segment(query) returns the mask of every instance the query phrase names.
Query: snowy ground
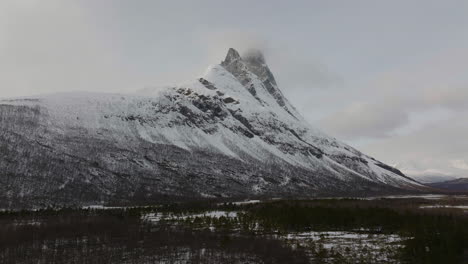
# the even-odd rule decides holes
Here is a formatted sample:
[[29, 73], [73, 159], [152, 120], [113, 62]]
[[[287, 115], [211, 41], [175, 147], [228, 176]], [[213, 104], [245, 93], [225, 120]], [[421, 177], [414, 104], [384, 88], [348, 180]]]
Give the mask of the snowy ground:
[[426, 209], [437, 208], [446, 208], [451, 209], [449, 208], [457, 209], [461, 209], [465, 211], [467, 211], [468, 209], [468, 205], [427, 205], [423, 206], [418, 207], [420, 208]]
[[258, 200], [248, 200], [246, 201], [242, 201], [232, 203], [235, 205], [239, 205], [252, 204], [259, 203], [262, 201]]
[[374, 234], [370, 232], [327, 231], [321, 232], [310, 231], [312, 232], [291, 233], [281, 237], [289, 244], [294, 247], [303, 247], [312, 255], [325, 250], [325, 258], [327, 262], [332, 262], [335, 257], [338, 254], [346, 259], [364, 259], [372, 261], [371, 263], [393, 263], [395, 253], [403, 246], [403, 242], [408, 238], [400, 236], [396, 234]]
[[468, 196], [462, 195], [451, 195], [431, 194], [426, 194], [422, 195], [401, 195], [381, 196], [363, 198], [361, 198], [366, 200], [385, 199], [410, 199], [414, 198], [418, 199], [435, 200], [441, 200], [449, 198], [468, 198]]
[[[283, 234], [273, 231], [273, 237], [283, 241], [293, 248], [301, 247], [307, 251], [313, 260], [320, 252], [325, 252], [323, 261], [326, 263], [333, 263], [339, 255], [345, 259], [363, 259], [371, 261], [371, 263], [395, 263], [394, 256], [403, 245], [404, 241], [409, 238], [400, 236], [397, 234], [383, 234], [374, 232], [371, 230], [362, 229], [353, 231], [326, 231], [320, 232], [316, 231], [304, 232], [299, 232]], [[150, 213], [143, 216], [142, 219], [156, 224], [161, 221], [181, 221], [198, 217], [209, 217], [218, 219], [222, 217], [231, 218], [236, 218], [242, 212], [228, 211], [207, 211], [203, 213], [190, 214], [156, 213]], [[257, 230], [257, 235], [268, 235], [268, 233], [264, 234], [261, 230]], [[212, 231], [217, 229], [213, 226], [209, 226]], [[253, 202], [240, 202], [243, 204]]]
[[233, 218], [237, 217], [238, 213], [239, 212], [227, 211], [207, 211], [207, 212], [195, 214], [184, 214], [162, 213], [151, 213], [147, 214], [142, 217], [143, 220], [152, 222], [157, 223], [163, 220], [185, 220], [191, 218], [193, 219], [199, 217], [204, 217], [219, 218], [224, 217], [229, 218]]

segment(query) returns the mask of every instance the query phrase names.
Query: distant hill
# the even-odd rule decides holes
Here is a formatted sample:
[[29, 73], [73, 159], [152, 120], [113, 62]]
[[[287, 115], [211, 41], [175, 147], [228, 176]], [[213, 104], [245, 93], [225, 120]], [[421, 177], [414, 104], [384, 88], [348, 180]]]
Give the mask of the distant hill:
[[468, 193], [468, 178], [460, 178], [458, 179], [440, 182], [426, 184], [432, 187], [442, 189], [454, 191], [467, 191]]
[[438, 183], [448, 181], [456, 180], [458, 177], [448, 175], [440, 174], [422, 174], [414, 175], [410, 174], [412, 175], [407, 175], [414, 179], [422, 183], [426, 183], [424, 184], [431, 183]]

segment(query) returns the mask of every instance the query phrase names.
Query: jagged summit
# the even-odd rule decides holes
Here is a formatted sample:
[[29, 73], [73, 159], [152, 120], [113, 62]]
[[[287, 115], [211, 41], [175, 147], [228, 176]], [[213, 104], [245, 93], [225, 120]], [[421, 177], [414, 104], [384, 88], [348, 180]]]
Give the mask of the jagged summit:
[[263, 82], [267, 81], [276, 86], [276, 81], [266, 62], [263, 54], [260, 50], [254, 49], [249, 49], [244, 53], [242, 57], [246, 64], [249, 70], [251, 71], [259, 77]]
[[224, 61], [222, 63], [223, 66], [227, 65], [234, 61], [241, 59], [245, 61], [251, 61], [252, 63], [256, 63], [260, 65], [265, 64], [266, 64], [265, 58], [263, 54], [259, 49], [251, 48], [245, 51], [241, 57], [240, 53], [237, 50], [233, 48], [229, 48], [226, 56]]
[[227, 66], [234, 62], [241, 60], [241, 56], [239, 55], [238, 51], [232, 48], [229, 49], [224, 61], [220, 64], [223, 66]]
[[[257, 100], [264, 105], [264, 102], [259, 98], [257, 89], [260, 88], [265, 90], [273, 97], [277, 104], [293, 117], [297, 119], [301, 117], [297, 112], [297, 111], [287, 100], [279, 88], [273, 74], [270, 70], [261, 51], [254, 49], [248, 50], [242, 58], [235, 49], [230, 48], [225, 59], [221, 64], [224, 68], [234, 75]], [[261, 88], [254, 84], [254, 79], [258, 79], [261, 83]], [[252, 74], [256, 76], [253, 78]]]

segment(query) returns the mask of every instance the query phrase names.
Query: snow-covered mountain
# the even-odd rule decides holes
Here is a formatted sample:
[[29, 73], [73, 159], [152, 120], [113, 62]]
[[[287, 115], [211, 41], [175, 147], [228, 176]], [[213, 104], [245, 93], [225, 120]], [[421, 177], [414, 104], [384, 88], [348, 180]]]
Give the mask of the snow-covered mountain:
[[219, 65], [210, 66], [202, 77], [191, 82], [169, 87], [143, 90], [131, 95], [126, 94], [70, 93], [4, 100], [0, 100], [0, 202], [0, 206], [15, 206], [61, 204], [71, 205], [114, 201], [123, 202], [138, 202], [210, 197], [309, 197], [321, 195], [366, 195], [395, 192], [424, 190], [423, 186], [394, 168], [376, 160], [310, 126], [283, 95], [261, 52], [253, 51], [242, 57], [234, 49], [230, 49], [224, 61]]

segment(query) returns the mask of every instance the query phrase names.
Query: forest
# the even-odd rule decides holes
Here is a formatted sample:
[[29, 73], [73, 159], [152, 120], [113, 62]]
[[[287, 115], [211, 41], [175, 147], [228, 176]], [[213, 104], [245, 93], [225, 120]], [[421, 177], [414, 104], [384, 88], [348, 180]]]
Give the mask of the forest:
[[0, 213], [0, 263], [466, 263], [468, 259], [468, 215], [464, 209], [456, 208], [467, 200], [448, 199], [440, 201], [410, 198], [369, 200], [355, 199], [279, 200], [250, 203], [212, 202], [175, 203], [135, 207], [124, 207], [52, 208], [30, 211], [4, 211]]

